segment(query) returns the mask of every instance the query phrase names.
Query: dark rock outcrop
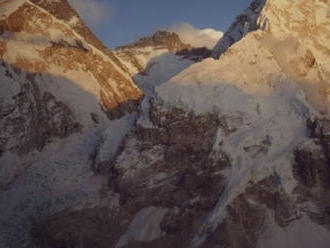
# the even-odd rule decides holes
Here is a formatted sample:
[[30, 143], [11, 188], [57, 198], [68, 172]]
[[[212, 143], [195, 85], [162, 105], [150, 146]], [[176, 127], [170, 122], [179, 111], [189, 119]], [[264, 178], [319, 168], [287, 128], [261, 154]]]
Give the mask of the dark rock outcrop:
[[157, 31], [150, 37], [146, 37], [142, 38], [135, 42], [134, 43], [123, 46], [117, 47], [116, 50], [124, 50], [132, 48], [141, 48], [150, 46], [152, 47], [156, 47], [160, 49], [163, 48], [167, 49], [171, 52], [177, 52], [185, 49], [189, 49], [192, 47], [191, 46], [182, 42], [177, 34], [173, 32], [163, 31]]

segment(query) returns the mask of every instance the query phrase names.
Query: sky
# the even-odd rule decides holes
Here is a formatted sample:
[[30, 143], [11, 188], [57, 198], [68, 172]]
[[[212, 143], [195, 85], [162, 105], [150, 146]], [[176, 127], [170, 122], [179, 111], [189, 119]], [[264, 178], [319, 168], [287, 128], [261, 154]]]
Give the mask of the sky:
[[151, 35], [154, 31], [171, 27], [175, 29], [178, 25], [187, 24], [199, 29], [210, 28], [221, 31], [226, 31], [237, 15], [243, 10], [249, 6], [252, 0], [68, 0], [78, 11], [83, 19], [96, 35], [110, 48], [112, 48], [132, 42], [142, 37]]

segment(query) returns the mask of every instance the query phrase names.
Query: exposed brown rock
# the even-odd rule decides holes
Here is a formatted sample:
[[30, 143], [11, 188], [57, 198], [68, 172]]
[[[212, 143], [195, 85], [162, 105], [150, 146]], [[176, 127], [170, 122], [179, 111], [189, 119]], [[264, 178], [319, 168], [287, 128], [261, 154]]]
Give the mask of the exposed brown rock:
[[[0, 98], [0, 152], [2, 157], [4, 153], [29, 157], [30, 152], [43, 151], [46, 145], [58, 139], [65, 139], [74, 134], [85, 135], [85, 127], [92, 123], [83, 123], [85, 119], [79, 108], [79, 102], [75, 102], [77, 98], [70, 99], [57, 93], [67, 91], [67, 86], [77, 94], [76, 96], [86, 97], [86, 101], [95, 102], [95, 111], [102, 115], [101, 109], [106, 113], [100, 118], [103, 125], [107, 119], [102, 117], [116, 118], [137, 110], [142, 93], [124, 71], [120, 69], [120, 65], [109, 57], [111, 52], [107, 56], [93, 47], [95, 44], [89, 43], [87, 38], [77, 35], [74, 28], [65, 22], [75, 17], [81, 25], [84, 25], [66, 1], [34, 1], [39, 7], [29, 1], [21, 1], [21, 5], [7, 17], [3, 16], [0, 22], [0, 31], [1, 39], [0, 46], [1, 72], [5, 85], [13, 80], [13, 97]], [[3, 176], [6, 180], [0, 183], [2, 188], [12, 182], [12, 176], [22, 175], [29, 166], [22, 161], [10, 166], [8, 177]], [[54, 89], [47, 84], [54, 79], [58, 83], [68, 83], [62, 88]], [[8, 8], [13, 7], [11, 1], [5, 1], [1, 3], [1, 8]], [[4, 167], [1, 163], [1, 169], [5, 170], [9, 163], [6, 159]], [[95, 82], [95, 86], [89, 82], [90, 78]], [[21, 45], [23, 49], [16, 49]], [[91, 32], [84, 26], [86, 31]]]
[[44, 12], [39, 11], [36, 7], [26, 2], [21, 5], [16, 11], [12, 13], [5, 19], [1, 20], [0, 25], [4, 31], [8, 31], [14, 33], [18, 33], [24, 30], [30, 34], [36, 34], [47, 35], [48, 30], [43, 29], [35, 25], [31, 20], [37, 19], [42, 20], [45, 24], [49, 26], [53, 25], [58, 28], [64, 33], [68, 35], [73, 35], [73, 32], [67, 28], [64, 27], [58, 23], [54, 23], [51, 16]]
[[[105, 62], [101, 56], [86, 51], [78, 47], [74, 50], [70, 47], [64, 46], [59, 44], [55, 44], [51, 47], [49, 47], [40, 52], [44, 59], [49, 63], [57, 65], [62, 67], [66, 70], [73, 70], [79, 66], [83, 71], [92, 73], [93, 75], [98, 81], [102, 88], [100, 94], [101, 100], [101, 104], [107, 112], [122, 104], [122, 98], [128, 98], [132, 100], [139, 100], [141, 97], [141, 91], [137, 88], [132, 86], [130, 82], [110, 63]], [[116, 81], [116, 88], [121, 89], [121, 95], [116, 94], [117, 90], [109, 83], [109, 79]]]
[[126, 71], [126, 68], [118, 59], [94, 34], [81, 20], [77, 12], [68, 4], [67, 0], [54, 1], [32, 0], [30, 1], [34, 3], [47, 11], [58, 19], [67, 22], [71, 20], [71, 18], [76, 17], [79, 19], [72, 28], [86, 40], [90, 44], [94, 46], [108, 56], [111, 60], [115, 62], [116, 65], [124, 71]]
[[0, 56], [2, 57], [6, 51], [6, 44], [4, 42], [0, 42]]
[[185, 49], [190, 49], [192, 45], [185, 44], [182, 42], [177, 34], [173, 32], [163, 31], [157, 31], [150, 37], [146, 37], [142, 38], [135, 42], [134, 43], [123, 46], [116, 48], [116, 50], [123, 50], [133, 48], [141, 48], [150, 46], [160, 48], [165, 48], [169, 50], [171, 52], [176, 52], [181, 51]]
[[[109, 61], [99, 54], [94, 52], [74, 35], [74, 30], [53, 19], [53, 16], [40, 10], [30, 3], [27, 2], [23, 4], [7, 18], [3, 19], [0, 23], [1, 30], [13, 33], [18, 33], [22, 31], [32, 35], [41, 36], [48, 40], [52, 45], [43, 49], [38, 50], [43, 60], [35, 59], [32, 60], [22, 56], [17, 58], [14, 64], [16, 67], [28, 72], [35, 73], [47, 73], [49, 65], [54, 65], [62, 67], [65, 72], [79, 68], [87, 73], [92, 73], [97, 80], [101, 87], [100, 97], [101, 101], [100, 105], [107, 111], [113, 110], [120, 105], [119, 112], [108, 116], [120, 117], [123, 113], [135, 111], [138, 101], [142, 96], [142, 92], [136, 87], [132, 83], [129, 78], [124, 76], [126, 70], [112, 53], [104, 47], [103, 52], [108, 51], [110, 57]], [[80, 18], [70, 6], [69, 6], [65, 0], [51, 2], [34, 0], [34, 2], [61, 20], [66, 21], [74, 16]], [[63, 39], [58, 41], [52, 41], [48, 30], [36, 24], [33, 20], [37, 20], [47, 27], [55, 28], [59, 30], [68, 37], [74, 38], [75, 42], [72, 44]], [[6, 43], [2, 43], [0, 51], [0, 56], [4, 59]], [[97, 39], [94, 35], [90, 44], [94, 45]], [[79, 23], [90, 33], [89, 29], [79, 20]], [[126, 100], [133, 103], [123, 104]], [[124, 70], [120, 72], [116, 65]], [[110, 80], [114, 82], [114, 84], [110, 84]]]

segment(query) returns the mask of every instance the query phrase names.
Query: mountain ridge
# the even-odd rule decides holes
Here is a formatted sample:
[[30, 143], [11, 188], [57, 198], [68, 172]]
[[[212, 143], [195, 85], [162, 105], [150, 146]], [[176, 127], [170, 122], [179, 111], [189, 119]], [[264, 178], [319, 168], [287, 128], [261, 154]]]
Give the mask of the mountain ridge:
[[[93, 42], [94, 36], [88, 36], [90, 31], [83, 25], [81, 35], [71, 25], [82, 23], [75, 11], [64, 1], [47, 2], [14, 0], [0, 3], [1, 20], [0, 25], [0, 76], [1, 80], [0, 101], [0, 203], [3, 214], [0, 218], [0, 246], [9, 246], [20, 247], [32, 242], [30, 232], [32, 227], [31, 218], [39, 219], [63, 209], [65, 205], [78, 208], [88, 205], [93, 206], [100, 200], [99, 189], [103, 187], [103, 179], [94, 175], [93, 169], [99, 164], [108, 163], [114, 158], [123, 138], [132, 127], [136, 117], [136, 111], [143, 94], [132, 80], [126, 69], [113, 54], [110, 50], [103, 50], [101, 41]], [[48, 12], [57, 6], [62, 6], [63, 13], [68, 11], [69, 23]], [[104, 145], [112, 146], [113, 152], [104, 155], [95, 151]], [[107, 136], [111, 132], [111, 143]]]
[[[162, 31], [111, 52], [120, 62], [114, 61], [72, 28], [77, 22], [71, 18], [71, 8], [63, 17], [65, 22], [32, 5], [24, 12], [0, 23], [0, 54], [3, 61], [0, 67], [1, 90], [0, 97], [0, 210], [0, 245], [16, 247], [26, 246], [35, 248], [74, 247], [81, 248], [102, 247], [170, 248], [175, 247], [236, 248], [281, 247], [286, 246], [327, 248], [330, 242], [330, 150], [327, 73], [329, 66], [326, 38], [330, 33], [327, 14], [329, 1], [256, 0], [233, 23], [213, 51], [213, 59], [205, 49], [194, 55], [192, 47], [182, 42], [177, 34]], [[53, 11], [67, 1], [33, 1]]]

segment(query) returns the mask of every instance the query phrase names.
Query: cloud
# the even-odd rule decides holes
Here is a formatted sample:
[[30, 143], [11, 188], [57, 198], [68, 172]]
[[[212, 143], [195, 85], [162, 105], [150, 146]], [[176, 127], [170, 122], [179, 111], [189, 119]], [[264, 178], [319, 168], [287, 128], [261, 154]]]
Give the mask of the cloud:
[[112, 9], [108, 1], [94, 0], [68, 0], [68, 1], [71, 5], [79, 14], [86, 23], [92, 26], [97, 26], [102, 24], [102, 23], [110, 18], [112, 13]]
[[176, 24], [171, 27], [167, 28], [166, 30], [174, 32], [178, 34], [183, 42], [186, 43], [190, 44], [196, 47], [202, 47], [204, 46], [209, 48], [213, 48], [222, 36], [224, 34], [220, 31], [218, 31], [213, 29], [207, 28], [209, 29], [201, 29], [193, 27], [191, 24], [187, 23], [178, 23], [180, 24]]

